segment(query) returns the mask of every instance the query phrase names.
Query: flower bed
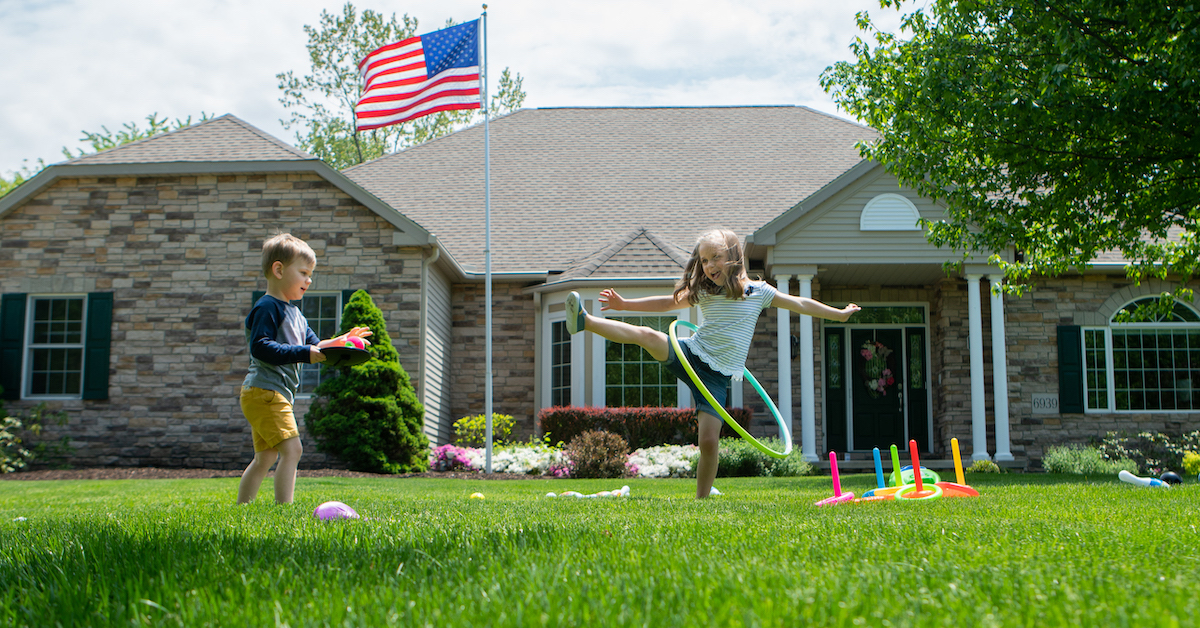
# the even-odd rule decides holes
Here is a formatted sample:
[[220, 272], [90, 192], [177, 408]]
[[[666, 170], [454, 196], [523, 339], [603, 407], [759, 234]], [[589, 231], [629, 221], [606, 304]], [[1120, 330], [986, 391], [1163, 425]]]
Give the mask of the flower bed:
[[[549, 445], [537, 444], [519, 444], [493, 447], [492, 472], [559, 477], [568, 477], [570, 466], [562, 451]], [[640, 449], [630, 454], [628, 465], [631, 473], [638, 477], [651, 478], [674, 477], [695, 477], [695, 461], [699, 455], [699, 448], [694, 445], [665, 445]], [[486, 465], [486, 451], [482, 448], [459, 447], [449, 444], [434, 448], [430, 458], [430, 470], [435, 471], [464, 471], [483, 472]]]

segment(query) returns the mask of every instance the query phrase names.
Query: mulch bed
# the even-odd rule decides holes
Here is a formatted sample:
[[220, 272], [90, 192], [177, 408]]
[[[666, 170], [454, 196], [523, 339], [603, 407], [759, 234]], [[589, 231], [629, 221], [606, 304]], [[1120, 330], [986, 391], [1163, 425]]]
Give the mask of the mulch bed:
[[[123, 479], [187, 479], [240, 477], [243, 470], [221, 470], [139, 467], [104, 467], [80, 469], [20, 471], [0, 475], [0, 480], [100, 480]], [[548, 476], [526, 475], [502, 473], [448, 472], [428, 472], [391, 475], [366, 473], [337, 469], [300, 469], [297, 477], [334, 477], [399, 479], [414, 478], [470, 479], [479, 480], [506, 480], [547, 479]]]

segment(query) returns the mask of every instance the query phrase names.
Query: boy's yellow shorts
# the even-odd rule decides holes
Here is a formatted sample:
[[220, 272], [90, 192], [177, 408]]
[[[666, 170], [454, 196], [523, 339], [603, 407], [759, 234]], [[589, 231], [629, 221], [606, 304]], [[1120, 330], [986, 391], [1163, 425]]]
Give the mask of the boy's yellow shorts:
[[272, 449], [282, 441], [300, 436], [294, 417], [292, 404], [279, 392], [252, 387], [244, 387], [240, 396], [240, 404], [244, 415], [252, 428], [254, 450], [258, 452]]

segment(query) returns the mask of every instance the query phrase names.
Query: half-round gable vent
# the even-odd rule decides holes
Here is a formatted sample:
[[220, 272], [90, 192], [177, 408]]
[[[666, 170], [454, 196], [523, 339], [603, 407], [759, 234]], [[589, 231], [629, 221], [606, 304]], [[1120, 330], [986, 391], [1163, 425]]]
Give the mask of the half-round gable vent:
[[875, 197], [868, 202], [862, 211], [860, 217], [860, 230], [867, 231], [919, 231], [920, 227], [916, 224], [921, 216], [914, 204], [906, 198], [898, 194], [886, 193]]

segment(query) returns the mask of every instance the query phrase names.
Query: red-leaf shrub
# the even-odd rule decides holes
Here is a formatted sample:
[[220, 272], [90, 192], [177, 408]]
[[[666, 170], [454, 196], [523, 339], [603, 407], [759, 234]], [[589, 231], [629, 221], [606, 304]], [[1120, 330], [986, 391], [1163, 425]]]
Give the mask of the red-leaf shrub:
[[620, 478], [629, 475], [628, 461], [629, 451], [627, 441], [615, 434], [603, 431], [587, 431], [572, 439], [564, 450], [564, 456], [570, 461], [571, 477], [582, 478]]
[[[690, 408], [630, 407], [615, 408], [557, 406], [541, 410], [538, 419], [543, 433], [548, 435], [553, 442], [569, 443], [580, 434], [592, 430], [600, 430], [620, 435], [634, 449], [670, 444], [695, 444], [697, 439], [696, 409]], [[753, 415], [751, 410], [744, 408], [726, 408], [730, 415], [745, 429], [750, 425]], [[729, 425], [722, 425], [722, 437], [733, 437], [738, 435]]]

